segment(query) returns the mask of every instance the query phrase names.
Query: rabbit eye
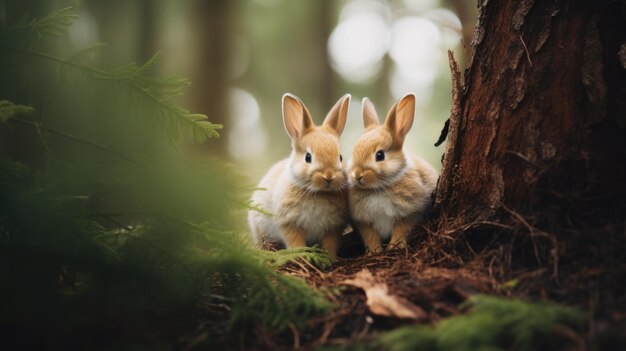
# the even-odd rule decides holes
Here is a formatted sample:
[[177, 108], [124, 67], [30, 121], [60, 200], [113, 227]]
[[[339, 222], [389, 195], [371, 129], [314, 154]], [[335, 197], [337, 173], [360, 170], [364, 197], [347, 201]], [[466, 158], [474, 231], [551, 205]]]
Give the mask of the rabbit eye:
[[340, 161], [341, 163], [343, 159], [341, 153], [339, 157]]
[[378, 161], [382, 161], [386, 158], [385, 157], [384, 151], [380, 150], [376, 152], [375, 158], [378, 163]]
[[305, 162], [307, 163], [311, 163], [312, 161], [312, 156], [311, 154], [307, 152], [305, 156]]

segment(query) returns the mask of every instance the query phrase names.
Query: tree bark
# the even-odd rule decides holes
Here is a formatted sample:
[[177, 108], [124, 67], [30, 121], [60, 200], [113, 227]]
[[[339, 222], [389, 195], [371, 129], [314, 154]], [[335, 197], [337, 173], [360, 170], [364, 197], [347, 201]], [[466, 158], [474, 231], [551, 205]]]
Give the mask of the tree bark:
[[547, 230], [562, 228], [618, 226], [622, 234], [626, 212], [626, 4], [618, 1], [483, 1], [479, 3], [480, 16], [473, 40], [474, 53], [465, 72], [465, 78], [451, 116], [448, 143], [435, 202], [436, 213], [447, 219], [466, 224], [478, 221], [514, 222]]
[[[228, 0], [194, 0], [191, 7], [193, 24], [192, 28], [195, 35], [195, 50], [194, 73], [191, 78], [192, 84], [190, 93], [191, 97], [191, 110], [207, 115], [210, 122], [224, 125], [224, 130], [228, 130], [229, 101], [230, 61], [231, 48], [230, 43], [232, 35], [232, 10], [235, 4]], [[206, 149], [215, 157], [228, 158], [226, 133], [223, 132], [220, 138], [209, 139], [205, 144]]]
[[333, 24], [334, 4], [329, 0], [319, 0], [315, 2], [315, 12], [318, 19], [319, 26], [319, 30], [312, 33], [312, 44], [316, 46], [320, 58], [315, 61], [319, 64], [318, 71], [320, 72], [319, 81], [319, 93], [321, 97], [321, 106], [331, 106], [336, 102], [338, 94], [337, 95], [334, 79], [334, 74], [329, 62], [328, 57], [327, 42], [333, 28]]

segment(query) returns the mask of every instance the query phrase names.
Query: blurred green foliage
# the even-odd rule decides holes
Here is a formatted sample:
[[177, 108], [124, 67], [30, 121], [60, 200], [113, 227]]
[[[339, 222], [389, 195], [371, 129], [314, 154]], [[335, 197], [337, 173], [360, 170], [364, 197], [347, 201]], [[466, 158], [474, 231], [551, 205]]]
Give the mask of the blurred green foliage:
[[549, 343], [558, 340], [559, 334], [557, 328], [576, 330], [581, 330], [585, 322], [585, 314], [575, 309], [551, 303], [530, 303], [519, 300], [511, 300], [490, 296], [476, 296], [469, 300], [466, 306], [471, 308], [470, 313], [449, 318], [442, 321], [434, 328], [426, 327], [406, 327], [397, 329], [379, 337], [380, 345], [384, 345], [384, 349], [395, 351], [412, 350], [430, 350], [435, 351], [453, 350], [457, 351], [476, 350], [526, 350], [549, 349], [563, 346], [563, 340], [557, 341], [554, 345]]
[[[99, 44], [69, 55], [54, 43], [63, 37], [64, 29], [76, 16], [70, 7], [41, 18], [23, 17], [0, 28], [0, 136], [0, 259], [0, 333], [4, 344], [20, 348], [54, 349], [169, 348], [183, 336], [191, 336], [203, 322], [226, 332], [258, 325], [279, 329], [302, 323], [306, 317], [326, 311], [331, 306], [321, 293], [310, 289], [304, 282], [278, 273], [274, 268], [299, 257], [327, 266], [330, 258], [318, 248], [269, 254], [251, 248], [237, 231], [237, 213], [248, 209], [246, 183], [228, 164], [189, 153], [189, 145], [217, 136], [218, 126], [180, 107], [176, 99], [188, 83], [185, 79], [153, 77], [150, 72], [154, 59], [143, 65], [132, 64], [112, 69], [98, 67]], [[212, 304], [224, 305], [227, 312], [221, 319], [212, 314]], [[211, 344], [213, 335], [209, 332], [201, 343]]]
[[369, 344], [359, 343], [345, 347], [321, 348], [325, 350], [357, 350], [422, 351], [456, 351], [487, 350], [494, 351], [515, 350], [526, 351], [533, 350], [566, 349], [568, 332], [580, 332], [585, 327], [586, 315], [577, 309], [552, 303], [538, 302], [534, 303], [485, 295], [476, 295], [466, 302], [463, 307], [469, 309], [467, 313], [442, 320], [434, 327], [421, 325], [401, 327], [382, 334]]

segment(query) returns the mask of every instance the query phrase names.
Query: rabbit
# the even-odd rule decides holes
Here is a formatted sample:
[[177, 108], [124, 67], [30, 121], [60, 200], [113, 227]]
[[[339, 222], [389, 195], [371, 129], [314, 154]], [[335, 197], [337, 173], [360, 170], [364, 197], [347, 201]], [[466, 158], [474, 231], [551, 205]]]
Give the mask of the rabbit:
[[375, 108], [368, 98], [364, 98], [362, 104], [363, 119], [365, 130], [356, 142], [349, 166], [349, 205], [351, 217], [363, 240], [368, 253], [378, 252], [382, 250], [381, 241], [390, 238], [388, 247], [406, 248], [407, 236], [414, 226], [420, 222], [432, 205], [432, 194], [436, 186], [438, 176], [436, 170], [426, 161], [418, 157], [410, 155], [403, 150], [404, 139], [413, 124], [416, 97], [412, 93], [404, 96], [391, 108], [385, 120], [384, 124], [380, 124]]
[[340, 237], [349, 220], [349, 211], [347, 207], [347, 179], [340, 152], [339, 138], [346, 124], [348, 109], [351, 96], [347, 93], [331, 108], [321, 126], [315, 126], [308, 110], [298, 97], [287, 93], [282, 97], [282, 110], [284, 126], [292, 142], [292, 151], [290, 157], [274, 164], [258, 185], [259, 189], [252, 194], [252, 204], [263, 211], [250, 210], [248, 214], [248, 220], [253, 240], [258, 247], [270, 241], [281, 242], [288, 248], [303, 247], [310, 243], [319, 242], [332, 256], [336, 257]]

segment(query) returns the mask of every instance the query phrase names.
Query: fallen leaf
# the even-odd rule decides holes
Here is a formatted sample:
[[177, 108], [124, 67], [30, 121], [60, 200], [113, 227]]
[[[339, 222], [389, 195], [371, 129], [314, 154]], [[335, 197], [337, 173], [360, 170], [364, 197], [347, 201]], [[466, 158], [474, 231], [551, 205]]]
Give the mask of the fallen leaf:
[[390, 294], [387, 284], [374, 277], [368, 269], [363, 269], [357, 273], [353, 279], [344, 280], [342, 283], [360, 288], [364, 290], [367, 298], [366, 302], [369, 309], [372, 313], [381, 316], [406, 319], [423, 320], [427, 320], [427, 315], [425, 311], [404, 298], [399, 296]]

